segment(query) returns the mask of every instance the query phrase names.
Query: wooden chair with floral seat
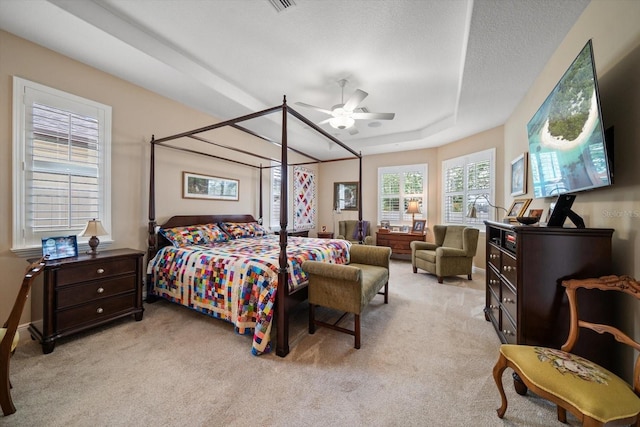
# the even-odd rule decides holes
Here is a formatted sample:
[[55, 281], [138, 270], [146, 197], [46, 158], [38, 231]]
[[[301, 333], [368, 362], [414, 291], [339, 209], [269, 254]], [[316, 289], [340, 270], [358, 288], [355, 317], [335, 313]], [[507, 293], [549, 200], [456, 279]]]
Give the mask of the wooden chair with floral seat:
[[618, 341], [640, 352], [640, 344], [615, 327], [610, 325], [592, 323], [579, 318], [576, 290], [580, 288], [604, 291], [619, 291], [640, 300], [640, 283], [628, 276], [606, 276], [599, 278], [566, 280], [562, 282], [568, 297], [570, 313], [570, 326], [568, 339], [560, 350], [536, 346], [502, 344], [500, 348], [499, 358], [493, 370], [493, 375], [503, 403], [497, 411], [499, 418], [504, 417], [507, 407], [507, 401], [502, 382], [502, 374], [507, 367], [511, 368], [531, 391], [557, 405], [558, 420], [565, 423], [567, 410], [577, 417], [586, 426], [633, 425], [640, 427], [640, 356], [636, 359], [632, 387], [625, 381], [599, 365], [570, 352], [578, 340], [580, 327], [590, 329], [601, 334], [609, 333]]
[[22, 283], [11, 312], [6, 322], [0, 330], [0, 403], [4, 416], [13, 414], [16, 410], [10, 395], [11, 384], [9, 378], [9, 370], [10, 358], [17, 346], [19, 339], [19, 335], [17, 330], [24, 307], [32, 284], [37, 275], [41, 273], [46, 265], [43, 257], [40, 260], [29, 265], [26, 270]]

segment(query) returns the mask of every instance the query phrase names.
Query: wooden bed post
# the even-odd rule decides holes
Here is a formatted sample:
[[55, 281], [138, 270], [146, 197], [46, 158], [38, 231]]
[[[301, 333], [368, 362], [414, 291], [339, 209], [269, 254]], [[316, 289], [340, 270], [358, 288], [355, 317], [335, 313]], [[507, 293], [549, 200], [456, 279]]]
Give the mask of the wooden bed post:
[[259, 172], [259, 205], [258, 210], [259, 208], [259, 214], [258, 212], [259, 217], [258, 219], [260, 224], [264, 226], [263, 213], [263, 167], [262, 163], [260, 163]]
[[358, 188], [359, 190], [357, 195], [358, 201], [358, 240], [361, 245], [364, 241], [363, 219], [362, 212], [362, 195], [363, 191], [362, 186], [362, 156], [360, 151], [359, 156], [359, 176], [358, 180], [359, 184]]
[[288, 198], [288, 161], [287, 138], [287, 114], [286, 95], [283, 100], [282, 109], [282, 133], [281, 156], [281, 189], [280, 212], [280, 228], [279, 237], [280, 249], [278, 279], [278, 287], [276, 292], [277, 324], [277, 337], [276, 354], [281, 357], [285, 357], [289, 352], [289, 328], [287, 304], [287, 297], [289, 292], [288, 285], [289, 280], [288, 267], [288, 261], [286, 252], [287, 244], [288, 210], [287, 202]]
[[151, 143], [150, 166], [149, 195], [149, 212], [148, 235], [148, 252], [147, 250], [149, 261], [152, 253], [157, 249], [157, 238], [155, 228], [156, 228], [155, 213], [155, 137], [153, 134], [150, 143]]

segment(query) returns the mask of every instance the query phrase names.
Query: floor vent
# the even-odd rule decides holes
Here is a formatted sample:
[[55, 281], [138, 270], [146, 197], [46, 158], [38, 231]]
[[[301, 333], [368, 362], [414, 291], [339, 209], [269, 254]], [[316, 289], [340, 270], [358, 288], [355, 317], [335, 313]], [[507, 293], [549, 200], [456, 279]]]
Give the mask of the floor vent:
[[295, 0], [268, 0], [271, 5], [275, 8], [278, 13], [283, 11], [296, 5], [294, 1]]

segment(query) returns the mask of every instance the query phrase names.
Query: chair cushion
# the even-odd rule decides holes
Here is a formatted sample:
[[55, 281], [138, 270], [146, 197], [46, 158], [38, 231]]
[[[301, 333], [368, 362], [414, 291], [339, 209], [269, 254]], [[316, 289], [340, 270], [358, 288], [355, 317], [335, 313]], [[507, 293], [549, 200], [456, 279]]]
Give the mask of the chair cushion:
[[505, 344], [500, 346], [500, 352], [517, 367], [521, 376], [541, 389], [560, 398], [572, 405], [585, 414], [604, 423], [633, 416], [640, 412], [640, 399], [635, 394], [629, 384], [604, 368], [582, 357], [559, 350], [543, 347]]
[[436, 251], [434, 250], [416, 250], [415, 253], [415, 257], [419, 259], [434, 263], [436, 262]]
[[[14, 351], [19, 341], [19, 334], [17, 330], [16, 333], [13, 339], [13, 341], [11, 347], [11, 351]], [[0, 328], [0, 342], [3, 340], [6, 332], [6, 329], [4, 328]]]

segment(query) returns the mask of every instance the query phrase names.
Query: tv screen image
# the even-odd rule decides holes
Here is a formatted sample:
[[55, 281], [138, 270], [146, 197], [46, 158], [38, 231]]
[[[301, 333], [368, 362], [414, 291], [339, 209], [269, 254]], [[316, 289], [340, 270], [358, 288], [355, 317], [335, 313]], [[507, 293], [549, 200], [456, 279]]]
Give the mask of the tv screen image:
[[540, 198], [554, 196], [611, 185], [612, 181], [611, 170], [605, 140], [591, 39], [587, 43], [527, 125], [529, 144], [529, 155], [533, 186], [534, 198]]

